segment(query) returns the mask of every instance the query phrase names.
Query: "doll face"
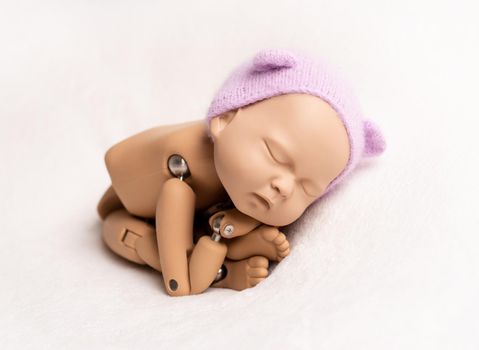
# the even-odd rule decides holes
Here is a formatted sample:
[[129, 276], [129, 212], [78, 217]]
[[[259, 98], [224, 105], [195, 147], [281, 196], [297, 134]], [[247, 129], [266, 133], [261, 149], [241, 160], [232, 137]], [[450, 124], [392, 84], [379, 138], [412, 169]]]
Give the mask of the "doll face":
[[274, 226], [285, 226], [299, 218], [310, 204], [321, 195], [328, 185], [346, 166], [349, 156], [349, 144], [346, 130], [334, 109], [329, 104], [317, 97], [305, 94], [285, 94], [257, 102], [248, 106], [227, 112], [212, 119], [210, 125], [210, 131], [214, 141], [214, 160], [217, 173], [226, 191], [238, 210], [266, 224]]

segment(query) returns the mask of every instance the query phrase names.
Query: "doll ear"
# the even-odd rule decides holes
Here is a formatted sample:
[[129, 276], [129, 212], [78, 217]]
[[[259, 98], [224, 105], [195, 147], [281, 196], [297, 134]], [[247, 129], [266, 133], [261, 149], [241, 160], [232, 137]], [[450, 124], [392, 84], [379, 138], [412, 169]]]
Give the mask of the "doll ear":
[[238, 109], [237, 109], [229, 111], [214, 117], [210, 120], [209, 131], [214, 140], [216, 140], [219, 136], [223, 130], [232, 120], [236, 115], [238, 111]]
[[383, 153], [386, 147], [386, 143], [382, 133], [379, 128], [375, 123], [370, 120], [365, 120], [363, 123], [364, 134], [365, 140], [365, 146], [364, 150], [363, 155], [367, 157], [377, 156]]
[[286, 68], [293, 68], [296, 64], [296, 59], [295, 55], [290, 52], [283, 50], [263, 50], [256, 54], [253, 60], [253, 65], [250, 71], [254, 73], [259, 73], [277, 69]]

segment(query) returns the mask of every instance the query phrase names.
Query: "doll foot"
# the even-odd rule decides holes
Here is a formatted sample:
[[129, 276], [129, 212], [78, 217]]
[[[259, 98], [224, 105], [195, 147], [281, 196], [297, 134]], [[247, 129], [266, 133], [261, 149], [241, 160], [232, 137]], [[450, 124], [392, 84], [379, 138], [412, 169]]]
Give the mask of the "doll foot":
[[141, 265], [148, 265], [157, 270], [161, 271], [159, 259], [158, 248], [156, 242], [156, 233], [154, 227], [139, 219], [134, 217], [125, 210], [122, 209], [111, 212], [106, 218], [103, 224], [103, 238], [108, 247], [116, 253], [126, 259]]
[[289, 254], [290, 250], [289, 243], [286, 238], [287, 237], [275, 227], [264, 225], [262, 225], [257, 228], [246, 235], [232, 239], [231, 241], [227, 241], [228, 247], [227, 257], [233, 260], [241, 260], [254, 255], [261, 255], [273, 261], [280, 261]]
[[276, 253], [275, 257], [270, 260], [280, 261], [289, 255], [290, 249], [289, 243], [284, 234], [274, 227], [270, 227], [266, 226], [267, 229], [261, 229], [260, 233], [263, 239], [273, 245]]
[[220, 288], [227, 288], [240, 291], [255, 286], [266, 278], [269, 272], [268, 269], [269, 263], [268, 259], [262, 256], [255, 256], [239, 261], [233, 261], [226, 259], [224, 263], [226, 267], [227, 273], [226, 277], [222, 280], [211, 285], [211, 287]]

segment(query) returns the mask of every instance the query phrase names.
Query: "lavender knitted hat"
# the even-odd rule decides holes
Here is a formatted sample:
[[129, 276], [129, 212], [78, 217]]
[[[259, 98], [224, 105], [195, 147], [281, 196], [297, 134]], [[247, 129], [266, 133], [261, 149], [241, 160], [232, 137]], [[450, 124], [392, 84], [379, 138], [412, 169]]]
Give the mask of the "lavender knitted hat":
[[252, 59], [242, 64], [234, 70], [216, 94], [209, 108], [206, 119], [208, 135], [212, 140], [209, 125], [212, 118], [228, 111], [251, 104], [258, 101], [282, 94], [293, 93], [303, 93], [316, 96], [329, 103], [331, 107], [335, 110], [345, 126], [348, 135], [350, 147], [350, 157], [344, 170], [331, 182], [322, 195], [328, 192], [344, 178], [347, 174], [351, 172], [363, 157], [370, 157], [379, 155], [385, 150], [386, 144], [380, 129], [370, 120], [364, 119], [358, 102], [348, 84], [325, 62], [294, 51], [274, 49], [259, 51]]

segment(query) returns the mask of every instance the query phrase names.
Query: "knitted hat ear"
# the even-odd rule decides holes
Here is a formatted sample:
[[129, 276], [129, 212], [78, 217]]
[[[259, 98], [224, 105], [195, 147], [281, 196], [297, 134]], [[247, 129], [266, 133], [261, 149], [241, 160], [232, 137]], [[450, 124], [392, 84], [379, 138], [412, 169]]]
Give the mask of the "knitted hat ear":
[[271, 70], [283, 68], [291, 68], [295, 66], [296, 62], [295, 56], [290, 51], [274, 50], [263, 50], [256, 54], [253, 60], [253, 66], [250, 71], [254, 73], [259, 73]]
[[367, 157], [377, 156], [384, 152], [386, 147], [386, 143], [382, 133], [379, 128], [375, 123], [370, 120], [364, 120], [363, 124], [365, 143], [363, 154], [366, 158]]

